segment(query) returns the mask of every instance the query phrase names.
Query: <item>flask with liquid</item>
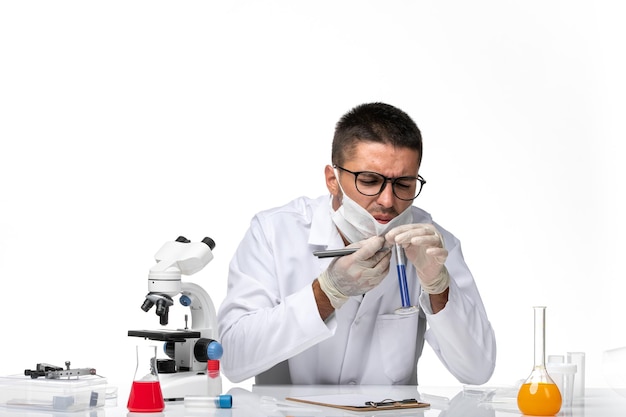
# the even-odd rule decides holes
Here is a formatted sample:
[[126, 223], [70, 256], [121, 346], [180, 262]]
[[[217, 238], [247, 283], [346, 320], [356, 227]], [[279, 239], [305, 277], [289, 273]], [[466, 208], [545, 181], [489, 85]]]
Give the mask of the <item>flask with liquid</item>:
[[562, 404], [562, 397], [556, 384], [549, 375], [546, 369], [545, 362], [545, 306], [536, 306], [534, 309], [534, 366], [530, 375], [520, 387], [517, 398], [517, 403], [520, 411], [526, 415], [539, 416], [554, 416], [559, 412]]
[[137, 345], [136, 349], [137, 355], [137, 363], [134, 377], [127, 405], [129, 412], [159, 412], [163, 410], [165, 406], [157, 370], [156, 346]]

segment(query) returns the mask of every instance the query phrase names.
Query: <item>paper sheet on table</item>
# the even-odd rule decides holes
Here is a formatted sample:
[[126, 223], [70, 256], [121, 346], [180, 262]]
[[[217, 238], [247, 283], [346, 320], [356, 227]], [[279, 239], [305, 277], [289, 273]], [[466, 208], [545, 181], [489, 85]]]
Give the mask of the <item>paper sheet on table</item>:
[[381, 403], [388, 398], [374, 398], [361, 394], [333, 394], [331, 395], [299, 396], [300, 397], [287, 397], [286, 400], [310, 404], [338, 408], [353, 411], [365, 411], [388, 410], [414, 408], [426, 408], [430, 404], [422, 402], [401, 403], [402, 399], [392, 399], [399, 402], [391, 402], [387, 404], [375, 406], [366, 404], [371, 401]]

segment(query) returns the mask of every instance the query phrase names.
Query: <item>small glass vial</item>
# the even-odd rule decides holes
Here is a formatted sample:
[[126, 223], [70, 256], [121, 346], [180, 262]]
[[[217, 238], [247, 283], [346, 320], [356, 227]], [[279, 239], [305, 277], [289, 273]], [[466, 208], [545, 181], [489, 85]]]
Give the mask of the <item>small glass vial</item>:
[[143, 346], [137, 345], [136, 349], [137, 361], [135, 373], [127, 405], [129, 412], [159, 412], [163, 410], [165, 406], [157, 370], [156, 346]]
[[519, 390], [517, 398], [517, 403], [520, 410], [524, 415], [541, 416], [554, 416], [559, 412], [562, 404], [562, 398], [559, 389], [546, 370], [545, 361], [545, 306], [536, 306], [534, 309], [534, 366], [530, 375], [522, 385]]

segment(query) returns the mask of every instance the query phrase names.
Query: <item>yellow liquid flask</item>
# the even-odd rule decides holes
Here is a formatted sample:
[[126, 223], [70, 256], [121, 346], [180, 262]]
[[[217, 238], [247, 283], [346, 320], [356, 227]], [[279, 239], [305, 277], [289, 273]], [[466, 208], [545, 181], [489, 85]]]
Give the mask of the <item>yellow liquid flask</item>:
[[554, 416], [559, 412], [562, 404], [562, 399], [561, 394], [557, 386], [547, 372], [545, 365], [545, 306], [534, 307], [534, 366], [530, 375], [521, 386], [517, 398], [517, 403], [520, 410], [524, 415], [533, 416]]

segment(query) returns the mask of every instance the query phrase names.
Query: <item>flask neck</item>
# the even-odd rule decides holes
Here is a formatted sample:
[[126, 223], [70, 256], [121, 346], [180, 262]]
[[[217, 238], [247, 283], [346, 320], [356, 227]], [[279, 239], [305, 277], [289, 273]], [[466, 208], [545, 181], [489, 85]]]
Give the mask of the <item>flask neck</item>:
[[535, 368], [540, 367], [545, 368], [545, 306], [538, 306], [534, 308], [534, 364]]

